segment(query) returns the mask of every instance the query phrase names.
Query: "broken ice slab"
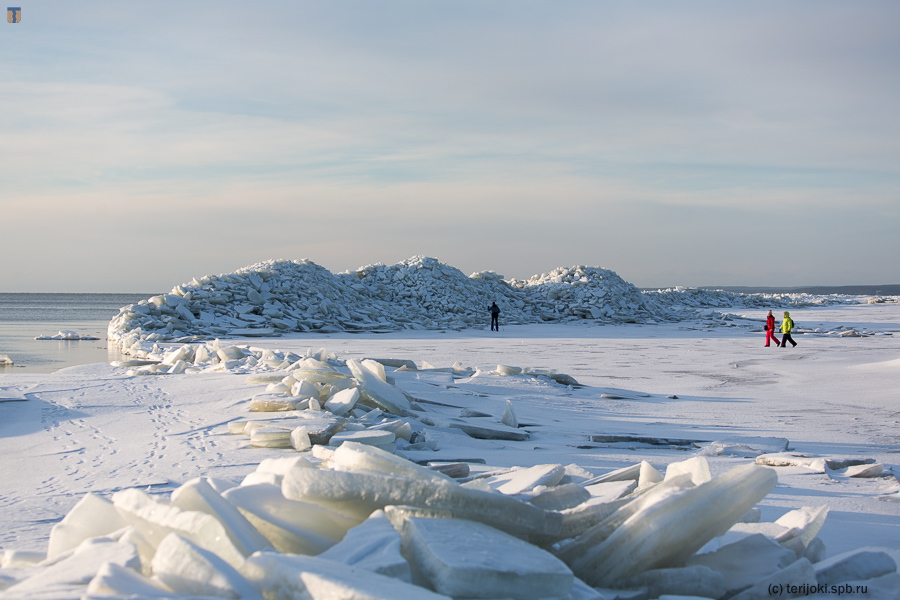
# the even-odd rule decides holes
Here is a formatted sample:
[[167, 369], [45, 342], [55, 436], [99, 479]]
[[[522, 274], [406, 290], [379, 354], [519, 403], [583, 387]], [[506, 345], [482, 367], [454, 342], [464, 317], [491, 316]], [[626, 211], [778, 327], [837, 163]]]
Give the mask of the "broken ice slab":
[[823, 526], [830, 508], [826, 504], [816, 507], [804, 507], [790, 511], [775, 521], [775, 524], [784, 527], [787, 531], [774, 539], [784, 546], [794, 550], [798, 557], [803, 556], [806, 550]]
[[777, 478], [773, 470], [751, 464], [737, 467], [702, 485], [668, 494], [653, 494], [656, 490], [679, 481], [684, 475], [660, 484], [645, 496], [653, 496], [655, 501], [647, 501], [600, 543], [572, 561], [567, 560], [575, 573], [591, 586], [611, 586], [619, 579], [632, 576], [644, 570], [677, 566], [713, 538], [721, 535], [774, 488]]
[[726, 591], [722, 574], [704, 566], [697, 565], [688, 567], [648, 570], [622, 581], [621, 586], [627, 589], [644, 589], [650, 597], [657, 598], [661, 597], [668, 598], [676, 597], [681, 598], [721, 598]]
[[856, 465], [837, 470], [829, 470], [829, 475], [834, 476], [839, 476], [855, 478], [871, 478], [878, 477], [884, 474], [884, 465], [880, 463], [873, 463], [875, 464]]
[[880, 550], [863, 548], [850, 551], [813, 564], [817, 583], [829, 586], [852, 581], [864, 581], [896, 572], [897, 566], [893, 558], [885, 552]]
[[138, 530], [153, 547], [157, 547], [169, 533], [176, 533], [215, 553], [233, 566], [243, 563], [244, 556], [231, 541], [223, 524], [211, 515], [196, 511], [186, 511], [174, 506], [156, 501], [143, 492], [133, 488], [116, 492], [112, 498], [113, 504], [123, 518]]
[[780, 453], [764, 454], [756, 457], [756, 464], [778, 467], [787, 467], [791, 466], [802, 467], [821, 473], [827, 470], [841, 470], [849, 467], [863, 465], [870, 465], [876, 462], [874, 458], [860, 458], [850, 457], [846, 458], [822, 457], [800, 452], [778, 452]]
[[363, 397], [388, 412], [398, 416], [408, 416], [412, 411], [411, 404], [404, 393], [394, 386], [384, 381], [354, 359], [348, 359], [347, 365], [358, 383]]
[[480, 439], [491, 439], [517, 441], [529, 440], [530, 434], [522, 429], [515, 429], [499, 423], [486, 423], [481, 419], [475, 420], [447, 417], [438, 417], [431, 415], [420, 415], [420, 420], [428, 426], [458, 429], [473, 438]]
[[409, 564], [401, 552], [401, 536], [388, 519], [383, 511], [376, 511], [364, 522], [350, 529], [341, 541], [318, 556], [321, 558], [331, 560], [360, 568], [411, 583], [411, 573]]
[[600, 483], [635, 480], [633, 481], [638, 481], [642, 462], [622, 468], [593, 478], [583, 482], [582, 485], [587, 486]]
[[342, 416], [351, 411], [359, 398], [359, 388], [349, 388], [344, 390], [339, 391], [331, 396], [325, 403], [325, 409], [337, 415]]
[[61, 521], [52, 527], [50, 533], [47, 554], [47, 558], [53, 558], [66, 551], [74, 548], [87, 539], [105, 535], [126, 526], [126, 522], [119, 514], [111, 502], [90, 492], [83, 496]]
[[693, 483], [699, 485], [711, 480], [711, 476], [709, 466], [707, 460], [701, 456], [697, 456], [686, 460], [672, 463], [666, 466], [665, 478], [669, 479], [681, 474], [689, 474]]
[[230, 598], [246, 600], [263, 600], [257, 590], [230, 565], [215, 554], [172, 532], [162, 540], [154, 556], [152, 563], [153, 575], [178, 594]]
[[564, 598], [569, 594], [575, 579], [566, 565], [549, 553], [482, 523], [458, 519], [406, 517], [400, 526], [404, 553], [412, 563], [414, 572], [423, 575], [432, 589], [455, 598], [511, 598], [525, 600]]
[[313, 600], [322, 600], [333, 598], [368, 600], [450, 600], [449, 596], [441, 595], [419, 586], [338, 562], [316, 557], [298, 556], [270, 553], [257, 553], [249, 559], [242, 571], [245, 577], [259, 588], [265, 598], [309, 598]]
[[442, 474], [454, 479], [462, 479], [470, 476], [471, 472], [470, 466], [464, 462], [439, 462], [436, 461], [427, 463], [428, 468]]
[[611, 516], [615, 512], [633, 500], [631, 497], [609, 501], [598, 499], [591, 499], [571, 508], [566, 508], [558, 511], [562, 516], [562, 524], [558, 534], [551, 536], [531, 536], [529, 540], [543, 547], [548, 547], [552, 544], [579, 536]]
[[173, 491], [171, 495], [171, 504], [186, 511], [198, 511], [206, 513], [214, 517], [223, 524], [231, 541], [243, 555], [248, 556], [254, 552], [271, 548], [271, 545], [266, 538], [259, 533], [234, 505], [225, 500], [210, 484], [206, 478], [196, 478], [186, 482]]
[[159, 581], [152, 580], [129, 568], [108, 562], [103, 564], [88, 584], [84, 598], [104, 597], [141, 598], [151, 599], [156, 598], [162, 599], [173, 595], [173, 591]]
[[300, 399], [295, 397], [289, 396], [283, 393], [267, 392], [266, 393], [258, 394], [251, 398], [249, 409], [252, 412], [274, 412], [291, 411], [296, 409]]
[[331, 458], [329, 463], [331, 467], [337, 470], [352, 471], [375, 471], [409, 478], [439, 481], [449, 481], [448, 477], [432, 469], [421, 466], [408, 460], [381, 449], [351, 441], [347, 441], [337, 448]]
[[396, 368], [404, 367], [409, 370], [415, 371], [417, 368], [414, 361], [405, 359], [393, 359], [373, 358], [369, 358], [365, 360], [371, 360], [379, 363], [385, 366]]
[[778, 572], [797, 560], [795, 553], [779, 544], [770, 538], [760, 534], [754, 534], [733, 543], [725, 545], [715, 551], [692, 556], [686, 561], [687, 565], [700, 565], [708, 567], [722, 574], [724, 578], [724, 588], [730, 592], [739, 591], [766, 577]]
[[508, 398], [505, 403], [505, 409], [500, 421], [503, 424], [511, 428], [516, 429], [519, 427], [519, 422], [511, 401]]
[[389, 505], [405, 505], [450, 511], [452, 516], [486, 523], [514, 535], [540, 534], [555, 535], [561, 527], [561, 514], [544, 510], [503, 494], [465, 488], [452, 481], [414, 479], [371, 472], [346, 472], [323, 469], [295, 469], [285, 474], [282, 489], [286, 498], [315, 503], [357, 516], [361, 521], [375, 511]]
[[697, 454], [703, 456], [712, 456], [731, 455], [749, 458], [765, 454], [784, 452], [789, 450], [789, 440], [785, 438], [773, 437], [745, 436], [737, 436], [714, 441], [703, 447]]
[[487, 478], [486, 482], [491, 488], [508, 495], [514, 495], [533, 490], [536, 486], [554, 486], [558, 484], [565, 474], [565, 467], [560, 464], [544, 464], [531, 467], [515, 467], [503, 474]]
[[[140, 570], [140, 561], [135, 546], [128, 543], [113, 542], [106, 538], [93, 538], [80, 543], [70, 554], [59, 556], [60, 560], [53, 562], [45, 567], [38, 566], [35, 573], [0, 592], [4, 598], [28, 598], [57, 597], [46, 593], [72, 585], [85, 585], [91, 580], [103, 564], [112, 563], [138, 571]], [[58, 592], [60, 596], [70, 597]]]
[[293, 429], [274, 426], [253, 428], [250, 434], [250, 442], [251, 446], [265, 448], [287, 448], [291, 447], [292, 443], [291, 437]]
[[779, 571], [757, 581], [753, 585], [732, 597], [732, 600], [764, 600], [772, 598], [772, 591], [782, 589], [786, 586], [806, 586], [806, 590], [815, 589], [817, 584], [813, 567], [807, 559], [801, 558]]
[[337, 447], [347, 442], [351, 442], [368, 445], [389, 450], [393, 448], [396, 437], [392, 432], [384, 430], [364, 430], [360, 431], [345, 431], [334, 434], [329, 441], [328, 446]]
[[810, 469], [815, 472], [825, 473], [826, 459], [805, 453], [795, 452], [778, 452], [780, 453], [765, 454], [757, 456], [755, 460], [756, 464], [774, 467], [802, 467]]
[[593, 498], [608, 502], [622, 497], [630, 493], [636, 489], [637, 485], [637, 480], [624, 480], [620, 481], [612, 481], [589, 484], [588, 485], [582, 484]]
[[256, 484], [236, 487], [226, 491], [222, 496], [237, 508], [278, 551], [295, 554], [318, 554], [338, 542], [350, 528], [360, 523], [361, 519], [332, 510], [316, 504], [288, 499], [283, 496], [279, 486], [268, 484]]
[[531, 490], [527, 495], [527, 501], [532, 504], [546, 510], [554, 510], [559, 511], [572, 508], [581, 504], [591, 499], [591, 494], [583, 487], [574, 483], [568, 483], [569, 484], [556, 485], [548, 487], [541, 486]]

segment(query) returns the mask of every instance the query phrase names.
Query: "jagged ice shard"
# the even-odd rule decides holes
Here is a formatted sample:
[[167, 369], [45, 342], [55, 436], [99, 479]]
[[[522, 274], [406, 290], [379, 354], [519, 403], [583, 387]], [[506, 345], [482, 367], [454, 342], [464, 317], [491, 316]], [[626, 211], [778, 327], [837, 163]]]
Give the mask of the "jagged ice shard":
[[778, 479], [773, 470], [755, 465], [743, 465], [735, 468], [708, 482], [676, 494], [666, 496], [658, 502], [649, 504], [630, 517], [605, 540], [570, 565], [575, 573], [589, 584], [597, 586], [613, 586], [618, 580], [649, 569], [679, 566], [711, 539], [723, 534], [749, 510], [773, 489]]

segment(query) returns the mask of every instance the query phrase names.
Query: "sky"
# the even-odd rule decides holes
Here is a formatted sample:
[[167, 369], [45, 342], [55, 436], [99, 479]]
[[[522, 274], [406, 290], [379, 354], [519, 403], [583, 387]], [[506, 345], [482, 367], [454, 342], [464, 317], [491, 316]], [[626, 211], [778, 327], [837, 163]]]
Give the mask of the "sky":
[[21, 0], [21, 23], [0, 22], [0, 291], [165, 291], [198, 275], [226, 273], [266, 259], [309, 259], [335, 272], [426, 254], [470, 273], [489, 269], [520, 280], [564, 265], [608, 267], [639, 287], [725, 285], [789, 286], [897, 283], [900, 248], [900, 4], [892, 0], [853, 2], [826, 0], [726, 2], [473, 0], [421, 1], [197, 0], [185, 3]]

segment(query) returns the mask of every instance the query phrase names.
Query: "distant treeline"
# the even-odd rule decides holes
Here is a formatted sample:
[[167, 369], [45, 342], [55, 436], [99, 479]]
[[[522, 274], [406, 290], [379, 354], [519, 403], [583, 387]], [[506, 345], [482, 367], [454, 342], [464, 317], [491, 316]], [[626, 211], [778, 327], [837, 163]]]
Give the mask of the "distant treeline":
[[722, 290], [739, 293], [806, 293], [816, 295], [830, 295], [834, 294], [851, 295], [900, 295], [900, 284], [882, 284], [880, 285], [820, 286], [784, 287], [724, 286], [698, 286], [703, 289]]

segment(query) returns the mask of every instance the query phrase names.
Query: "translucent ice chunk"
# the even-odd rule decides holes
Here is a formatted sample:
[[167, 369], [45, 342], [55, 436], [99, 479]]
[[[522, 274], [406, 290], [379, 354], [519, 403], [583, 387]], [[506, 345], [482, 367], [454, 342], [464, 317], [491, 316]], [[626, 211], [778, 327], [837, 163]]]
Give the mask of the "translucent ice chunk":
[[125, 520], [120, 516], [111, 502], [89, 492], [73, 507], [61, 521], [52, 527], [49, 538], [47, 557], [52, 558], [77, 546], [86, 539], [105, 535], [126, 526]]
[[538, 486], [529, 493], [528, 498], [528, 502], [546, 510], [555, 510], [559, 511], [572, 508], [590, 500], [592, 495], [583, 487], [574, 483], [552, 486], [550, 487]]
[[711, 476], [707, 459], [701, 456], [697, 456], [686, 460], [669, 464], [666, 469], [665, 475], [665, 479], [670, 479], [678, 475], [686, 473], [690, 475], [692, 481], [696, 486], [711, 480]]
[[329, 441], [328, 445], [336, 447], [348, 442], [353, 442], [357, 443], [385, 449], [386, 450], [393, 447], [396, 437], [393, 432], [385, 430], [360, 430], [358, 431], [345, 431], [334, 434]]
[[674, 566], [686, 559], [714, 537], [721, 535], [775, 487], [777, 476], [773, 470], [752, 464], [737, 467], [706, 483], [647, 505], [630, 517], [606, 539], [571, 565], [573, 569], [586, 583], [596, 586], [611, 585], [619, 579], [634, 575], [644, 570]]
[[227, 534], [232, 542], [243, 555], [248, 556], [254, 552], [271, 548], [271, 544], [247, 520], [238, 509], [228, 502], [210, 486], [207, 480], [203, 478], [196, 478], [187, 482], [172, 492], [171, 497], [171, 504], [187, 511], [199, 511], [209, 514], [214, 517], [224, 525]]
[[234, 488], [225, 492], [223, 497], [238, 508], [247, 518], [271, 543], [278, 551], [299, 554], [318, 554], [338, 542], [350, 528], [360, 523], [361, 519], [328, 509], [317, 504], [292, 500], [284, 497], [279, 487], [269, 484], [259, 484]]
[[867, 580], [894, 572], [898, 569], [895, 561], [885, 551], [870, 549], [857, 549], [830, 558], [813, 565], [818, 583], [828, 585], [837, 584], [852, 581]]
[[151, 545], [157, 547], [169, 533], [176, 533], [215, 553], [233, 566], [243, 563], [244, 556], [230, 540], [223, 524], [211, 515], [196, 511], [186, 511], [177, 507], [155, 501], [146, 494], [136, 489], [126, 489], [113, 495], [113, 503], [122, 517], [140, 531]]
[[356, 403], [359, 397], [359, 388], [349, 388], [337, 392], [325, 403], [324, 407], [334, 414], [342, 416], [350, 412]]
[[507, 398], [505, 405], [504, 413], [501, 418], [501, 423], [509, 427], [514, 428], [518, 428], [518, 419], [514, 409], [511, 401]]
[[407, 416], [412, 410], [409, 401], [403, 393], [396, 387], [383, 381], [367, 369], [363, 367], [354, 359], [348, 359], [347, 364], [358, 383], [361, 391], [367, 398], [388, 412], [400, 416]]
[[784, 515], [775, 521], [776, 524], [796, 531], [793, 537], [798, 537], [804, 549], [818, 533], [824, 524], [829, 508], [826, 504], [818, 507], [804, 507], [789, 512]]
[[322, 558], [332, 560], [405, 581], [411, 582], [410, 565], [401, 553], [401, 537], [382, 511], [376, 511], [364, 522], [348, 531], [343, 540], [318, 556]]
[[99, 569], [88, 585], [86, 590], [88, 595], [104, 595], [120, 597], [159, 598], [171, 599], [174, 591], [160, 582], [149, 579], [129, 568], [112, 563], [105, 563]]
[[291, 431], [290, 438], [290, 444], [295, 450], [300, 451], [308, 450], [311, 446], [311, 442], [307, 426], [298, 426]]
[[389, 505], [408, 505], [449, 511], [453, 516], [486, 523], [514, 535], [540, 534], [551, 535], [558, 533], [562, 519], [559, 513], [546, 511], [503, 494], [465, 488], [451, 481], [413, 479], [371, 472], [346, 472], [321, 469], [294, 469], [285, 475], [282, 485], [283, 494], [288, 498], [317, 503], [355, 515], [362, 521], [374, 511]]
[[277, 393], [263, 393], [255, 396], [251, 399], [249, 410], [253, 412], [275, 412], [295, 410], [298, 402], [297, 398]]
[[291, 447], [291, 429], [272, 426], [260, 427], [252, 430], [250, 437], [250, 444], [255, 447], [272, 448], [287, 448]]
[[795, 561], [796, 555], [776, 542], [760, 534], [753, 534], [734, 543], [725, 545], [715, 551], [694, 555], [688, 559], [686, 565], [703, 565], [721, 573], [724, 577], [724, 584], [727, 591], [741, 590], [761, 579], [779, 571]]
[[166, 536], [160, 544], [152, 562], [153, 572], [163, 583], [179, 594], [184, 594], [248, 600], [261, 599], [259, 592], [231, 566], [215, 554], [174, 533]]
[[517, 468], [502, 477], [507, 480], [498, 486], [491, 485], [500, 492], [506, 494], [517, 494], [531, 490], [538, 486], [552, 486], [557, 484], [565, 474], [565, 466], [558, 464], [545, 464], [527, 468]]
[[266, 597], [324, 600], [348, 599], [359, 600], [449, 600], [449, 597], [399, 580], [340, 563], [315, 557], [295, 556], [271, 553], [258, 553], [249, 559], [242, 572], [248, 580], [257, 585]]
[[331, 458], [330, 466], [336, 470], [353, 471], [376, 471], [391, 475], [395, 475], [415, 479], [420, 479], [440, 481], [450, 481], [449, 477], [384, 450], [352, 441], [348, 441], [337, 448]]
[[37, 573], [3, 590], [3, 596], [13, 598], [40, 597], [41, 590], [69, 584], [87, 584], [94, 576], [104, 563], [111, 562], [137, 571], [141, 568], [136, 549], [130, 544], [109, 541], [103, 537], [84, 541], [67, 556], [45, 568], [39, 569]]
[[565, 564], [544, 550], [481, 523], [458, 519], [410, 517], [403, 521], [401, 528], [404, 552], [413, 563], [415, 570], [425, 576], [434, 590], [453, 597], [472, 598], [510, 598], [523, 599], [564, 598], [572, 588], [574, 576]]
[[726, 592], [723, 574], [704, 566], [696, 565], [691, 567], [649, 570], [623, 581], [623, 586], [632, 589], [646, 588], [651, 597], [669, 597], [674, 596], [683, 597], [719, 598]]

